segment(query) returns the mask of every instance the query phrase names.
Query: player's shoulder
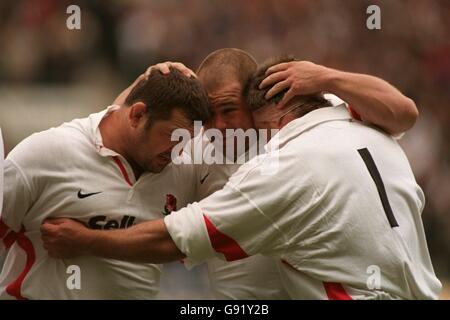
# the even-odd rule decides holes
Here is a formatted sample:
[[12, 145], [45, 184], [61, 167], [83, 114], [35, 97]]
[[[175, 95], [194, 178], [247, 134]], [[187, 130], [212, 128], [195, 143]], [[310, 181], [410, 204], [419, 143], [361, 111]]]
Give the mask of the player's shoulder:
[[86, 139], [82, 134], [62, 125], [58, 127], [49, 129], [39, 132], [33, 134], [23, 140], [9, 153], [8, 158], [15, 162], [18, 166], [25, 167], [30, 166], [34, 167], [39, 166], [44, 166], [47, 164], [55, 165], [55, 163], [64, 161], [64, 159], [72, 157], [84, 143], [83, 143]]

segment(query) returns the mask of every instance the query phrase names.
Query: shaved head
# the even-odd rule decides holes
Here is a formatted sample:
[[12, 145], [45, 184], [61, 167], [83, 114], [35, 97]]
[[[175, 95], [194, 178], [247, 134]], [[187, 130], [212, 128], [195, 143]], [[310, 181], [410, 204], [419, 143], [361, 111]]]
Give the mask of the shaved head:
[[207, 56], [200, 65], [196, 72], [199, 79], [209, 93], [231, 82], [237, 82], [243, 88], [250, 77], [257, 69], [257, 62], [250, 54], [242, 50], [234, 48], [223, 48], [215, 51]]

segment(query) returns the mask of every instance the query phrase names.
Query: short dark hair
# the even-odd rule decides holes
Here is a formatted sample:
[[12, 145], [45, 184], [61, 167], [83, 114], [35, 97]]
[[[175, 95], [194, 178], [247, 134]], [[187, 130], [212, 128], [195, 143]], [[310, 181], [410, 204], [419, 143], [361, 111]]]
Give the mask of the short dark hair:
[[130, 92], [125, 101], [125, 106], [130, 106], [137, 102], [141, 102], [145, 104], [151, 116], [149, 125], [155, 120], [165, 120], [169, 119], [174, 109], [181, 110], [189, 120], [206, 122], [210, 116], [209, 103], [206, 91], [198, 80], [192, 77], [189, 78], [170, 66], [170, 73], [165, 75], [158, 70], [152, 71], [148, 78], [140, 81]]
[[[262, 107], [273, 103], [276, 104], [280, 102], [287, 91], [287, 89], [280, 92], [269, 99], [264, 98], [266, 94], [270, 89], [272, 87], [267, 87], [263, 89], [259, 89], [259, 85], [265, 78], [267, 69], [279, 63], [295, 61], [295, 59], [291, 54], [276, 58], [272, 58], [260, 65], [256, 71], [247, 82], [243, 91], [244, 99], [247, 105], [252, 112]], [[312, 94], [308, 95], [304, 95], [297, 97], [302, 100], [305, 105], [305, 107], [298, 110], [298, 115], [303, 115], [312, 110], [322, 107], [327, 107], [332, 105], [320, 94]]]
[[197, 74], [208, 92], [215, 90], [230, 79], [237, 80], [242, 87], [243, 88], [250, 77], [257, 69], [257, 62], [248, 52], [235, 48], [223, 48], [215, 51], [208, 55], [201, 63], [197, 70]]

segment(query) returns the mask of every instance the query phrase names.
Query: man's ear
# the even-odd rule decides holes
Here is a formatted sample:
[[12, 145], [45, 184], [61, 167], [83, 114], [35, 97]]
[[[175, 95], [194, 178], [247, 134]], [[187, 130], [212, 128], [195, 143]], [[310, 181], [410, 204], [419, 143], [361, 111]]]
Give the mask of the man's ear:
[[132, 127], [135, 128], [143, 121], [147, 121], [148, 111], [147, 106], [142, 102], [136, 102], [129, 107], [128, 118]]

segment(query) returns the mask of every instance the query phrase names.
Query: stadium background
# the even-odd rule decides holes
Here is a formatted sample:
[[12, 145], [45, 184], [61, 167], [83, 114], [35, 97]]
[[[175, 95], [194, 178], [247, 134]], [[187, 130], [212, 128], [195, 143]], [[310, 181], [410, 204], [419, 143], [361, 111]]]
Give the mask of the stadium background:
[[[116, 95], [150, 65], [163, 61], [180, 61], [194, 69], [209, 52], [222, 47], [237, 47], [249, 51], [260, 62], [273, 55], [291, 53], [302, 59], [337, 68], [376, 75], [389, 81], [414, 100], [420, 111], [420, 119], [413, 129], [400, 141], [409, 158], [418, 181], [425, 191], [427, 202], [423, 217], [435, 271], [446, 286], [442, 298], [450, 298], [448, 282], [450, 275], [450, 140], [450, 1], [444, 0], [373, 1], [305, 0], [197, 0], [121, 1], [1, 0], [0, 5], [0, 121], [7, 152], [24, 138], [32, 133], [102, 109], [110, 103]], [[189, 273], [176, 264], [170, 264], [163, 278], [163, 291], [160, 298], [208, 298], [207, 281], [202, 266]], [[66, 8], [73, 3], [81, 7], [81, 30], [68, 30], [66, 26]], [[366, 7], [376, 3], [381, 9], [381, 30], [367, 30], [366, 25]]]

